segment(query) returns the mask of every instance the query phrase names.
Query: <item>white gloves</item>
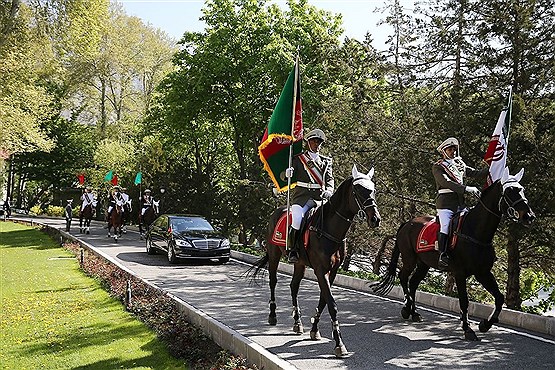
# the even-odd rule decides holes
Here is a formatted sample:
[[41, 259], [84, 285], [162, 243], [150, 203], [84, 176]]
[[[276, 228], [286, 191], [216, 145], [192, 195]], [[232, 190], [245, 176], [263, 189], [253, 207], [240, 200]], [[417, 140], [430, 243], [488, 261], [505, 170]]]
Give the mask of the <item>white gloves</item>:
[[465, 191], [479, 198], [481, 194], [481, 192], [475, 187], [470, 186], [466, 186], [465, 189]]
[[291, 178], [293, 175], [294, 168], [292, 167], [290, 167], [285, 170], [285, 174], [286, 178]]
[[333, 193], [329, 190], [325, 190], [327, 191], [323, 191], [321, 197], [322, 195], [322, 199], [326, 199], [326, 200], [330, 198], [331, 198], [332, 194]]

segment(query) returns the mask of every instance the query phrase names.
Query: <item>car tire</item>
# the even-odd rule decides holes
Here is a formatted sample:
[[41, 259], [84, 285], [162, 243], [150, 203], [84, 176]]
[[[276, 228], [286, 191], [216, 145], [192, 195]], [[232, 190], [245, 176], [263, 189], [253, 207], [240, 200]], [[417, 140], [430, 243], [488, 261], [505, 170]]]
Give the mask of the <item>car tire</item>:
[[168, 260], [170, 264], [174, 264], [177, 263], [177, 259], [173, 245], [172, 243], [168, 244], [168, 248], [167, 252]]
[[223, 258], [219, 258], [219, 262], [222, 264], [224, 264], [228, 262], [229, 262], [229, 257], [221, 257]]
[[153, 246], [152, 241], [152, 239], [148, 237], [146, 240], [146, 250], [147, 254], [151, 255], [155, 255], [156, 254], [156, 250]]

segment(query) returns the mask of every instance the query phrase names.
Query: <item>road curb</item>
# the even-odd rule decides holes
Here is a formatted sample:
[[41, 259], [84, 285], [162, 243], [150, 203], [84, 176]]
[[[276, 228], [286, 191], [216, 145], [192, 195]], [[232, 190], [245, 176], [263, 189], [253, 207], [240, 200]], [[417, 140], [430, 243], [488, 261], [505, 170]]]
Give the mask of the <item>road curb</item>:
[[180, 311], [187, 317], [188, 321], [200, 328], [208, 337], [222, 348], [245, 358], [248, 362], [257, 366], [258, 368], [268, 370], [293, 370], [297, 368], [290, 363], [269, 351], [257, 343], [245, 337], [238, 332], [232, 329], [200, 310], [138, 275], [93, 246], [66, 232], [34, 220], [30, 222], [29, 221], [13, 219], [15, 222], [27, 224], [32, 226], [39, 225], [54, 231], [60, 234], [60, 242], [67, 241], [77, 242], [81, 247], [109, 261], [118, 268], [155, 289], [163, 292], [177, 303]]
[[[499, 317], [500, 324], [507, 325], [555, 337], [555, 317], [541, 316], [503, 308]], [[418, 291], [416, 295], [416, 301], [421, 304], [459, 314], [460, 313], [459, 302], [456, 298], [439, 295], [431, 293]], [[334, 285], [366, 292], [374, 295], [370, 287], [371, 281], [344, 275], [337, 274]], [[490, 316], [494, 309], [494, 305], [483, 304], [475, 302], [469, 302], [469, 315], [482, 319]], [[232, 250], [232, 257], [239, 260], [253, 264], [260, 258], [249, 254]], [[405, 299], [402, 290], [399, 286], [394, 286], [388, 297], [402, 301]], [[286, 263], [280, 262], [278, 271], [289, 274], [293, 273], [294, 266]], [[305, 274], [305, 278], [316, 281], [316, 279], [311, 268], [306, 268], [309, 273]]]

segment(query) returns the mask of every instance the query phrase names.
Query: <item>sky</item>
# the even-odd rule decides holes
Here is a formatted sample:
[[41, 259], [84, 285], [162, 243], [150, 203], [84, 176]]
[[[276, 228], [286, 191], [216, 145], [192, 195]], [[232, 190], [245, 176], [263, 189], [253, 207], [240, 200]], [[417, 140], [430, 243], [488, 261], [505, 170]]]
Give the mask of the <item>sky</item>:
[[[180, 39], [185, 31], [203, 31], [204, 23], [198, 20], [202, 14], [203, 1], [199, 0], [113, 0], [122, 4], [127, 14], [141, 18], [145, 22], [163, 30], [176, 40]], [[366, 32], [370, 31], [373, 39], [373, 46], [379, 50], [384, 50], [387, 38], [391, 31], [390, 27], [386, 25], [377, 26], [380, 20], [385, 18], [385, 14], [375, 13], [376, 8], [383, 8], [386, 2], [382, 0], [309, 0], [310, 4], [322, 9], [343, 15], [344, 36], [360, 40], [364, 39]], [[415, 0], [400, 0], [401, 4], [408, 9], [413, 9]], [[285, 7], [286, 1], [271, 1]]]

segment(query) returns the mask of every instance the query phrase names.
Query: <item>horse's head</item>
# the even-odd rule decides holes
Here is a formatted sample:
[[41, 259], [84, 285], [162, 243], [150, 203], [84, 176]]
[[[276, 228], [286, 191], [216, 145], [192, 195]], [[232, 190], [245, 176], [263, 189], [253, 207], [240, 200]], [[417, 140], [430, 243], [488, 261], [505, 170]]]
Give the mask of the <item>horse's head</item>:
[[499, 205], [500, 211], [514, 221], [521, 223], [526, 226], [529, 226], [535, 218], [534, 212], [532, 211], [524, 194], [524, 187], [519, 183], [522, 178], [524, 173], [524, 169], [522, 169], [514, 176], [509, 174], [508, 168], [505, 168], [501, 178], [502, 194]]
[[361, 216], [366, 218], [369, 227], [373, 228], [378, 227], [381, 220], [375, 199], [375, 185], [372, 179], [374, 172], [374, 167], [366, 174], [359, 172], [354, 164], [352, 171], [353, 183], [353, 190], [354, 200], [357, 206], [356, 212]]

